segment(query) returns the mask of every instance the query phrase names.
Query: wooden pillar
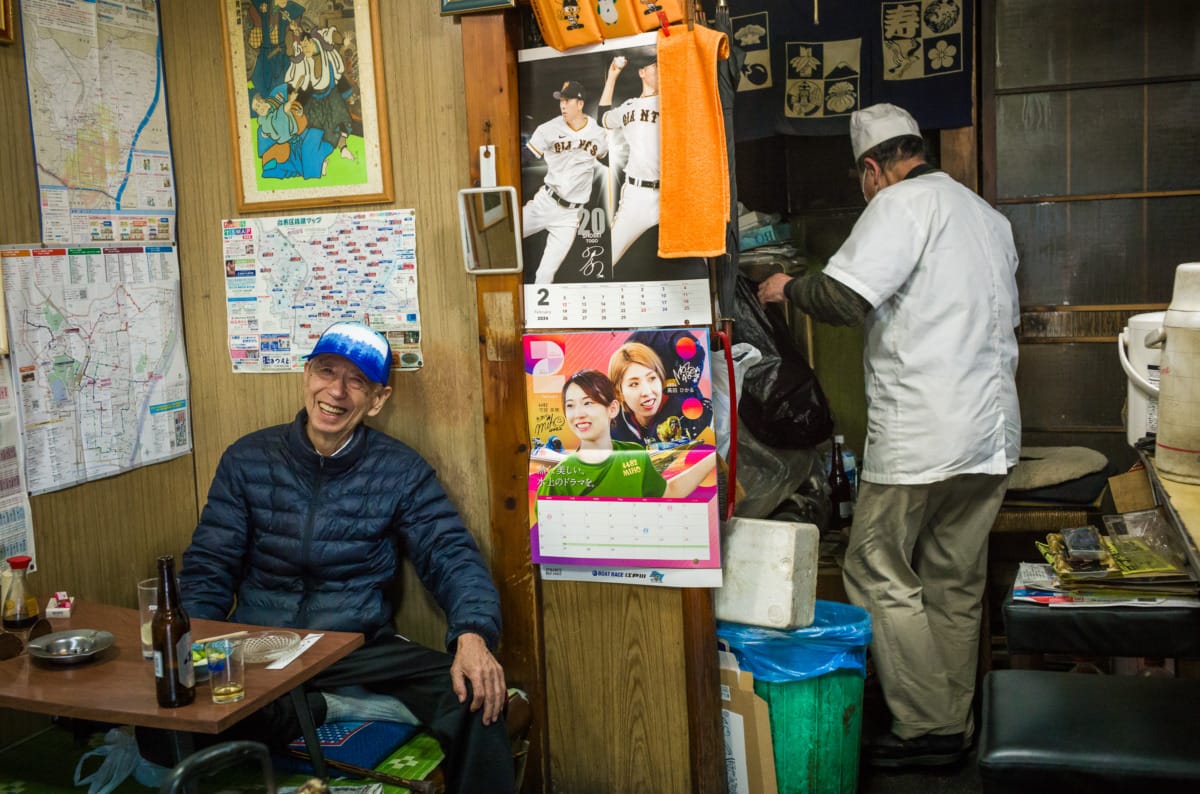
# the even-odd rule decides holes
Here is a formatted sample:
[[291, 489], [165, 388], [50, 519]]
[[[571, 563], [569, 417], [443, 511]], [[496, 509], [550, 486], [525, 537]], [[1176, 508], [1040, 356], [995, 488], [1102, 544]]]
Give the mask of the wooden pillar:
[[[521, 277], [517, 274], [476, 276], [478, 320], [495, 573], [501, 590], [505, 628], [501, 659], [512, 683], [527, 688], [534, 700], [535, 714], [525, 791], [591, 790], [717, 793], [727, 790], [711, 592], [573, 582], [540, 583], [530, 558], [527, 495], [528, 457], [522, 345]], [[497, 185], [520, 185], [520, 121], [517, 92], [518, 16], [511, 12], [484, 12], [461, 17], [471, 179], [478, 181], [478, 146], [490, 143], [496, 146]]]
[[723, 727], [721, 717], [720, 691], [713, 598], [710, 590], [693, 588], [682, 590], [683, 640], [687, 680], [687, 702], [689, 733], [689, 751], [693, 794], [724, 794], [727, 790]]
[[[529, 460], [521, 333], [521, 274], [477, 275], [476, 287], [485, 443], [490, 500], [489, 511], [494, 552], [492, 566], [501, 595], [504, 642], [499, 652], [510, 685], [519, 686], [529, 693], [534, 712], [524, 790], [533, 792], [546, 790], [547, 741], [540, 586], [531, 560], [526, 482]], [[519, 113], [517, 105], [516, 41], [518, 36], [516, 16], [499, 11], [464, 15], [461, 20], [469, 158], [472, 185], [479, 185], [478, 148], [489, 143], [496, 146], [496, 184], [519, 186]]]

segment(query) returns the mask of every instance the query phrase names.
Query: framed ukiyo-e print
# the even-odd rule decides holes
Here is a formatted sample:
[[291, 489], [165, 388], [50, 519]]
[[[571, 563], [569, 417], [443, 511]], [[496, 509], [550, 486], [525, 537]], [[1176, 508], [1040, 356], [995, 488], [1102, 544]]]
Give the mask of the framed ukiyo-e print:
[[221, 0], [227, 88], [238, 211], [299, 209], [393, 200], [377, 0]]
[[442, 16], [469, 13], [479, 11], [494, 10], [514, 7], [516, 0], [441, 0], [441, 12]]
[[14, 40], [15, 30], [14, 32], [13, 7], [13, 0], [0, 0], [0, 44], [11, 44]]

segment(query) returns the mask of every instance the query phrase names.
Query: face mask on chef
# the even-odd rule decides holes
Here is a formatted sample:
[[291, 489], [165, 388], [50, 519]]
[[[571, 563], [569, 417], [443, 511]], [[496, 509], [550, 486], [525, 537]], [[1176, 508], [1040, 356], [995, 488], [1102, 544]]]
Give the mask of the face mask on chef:
[[[880, 184], [881, 170], [878, 164], [873, 160], [868, 158], [864, 160], [863, 168], [860, 174], [860, 186], [864, 200], [868, 203], [878, 193], [881, 188]], [[869, 176], [874, 185], [868, 194], [867, 182]]]

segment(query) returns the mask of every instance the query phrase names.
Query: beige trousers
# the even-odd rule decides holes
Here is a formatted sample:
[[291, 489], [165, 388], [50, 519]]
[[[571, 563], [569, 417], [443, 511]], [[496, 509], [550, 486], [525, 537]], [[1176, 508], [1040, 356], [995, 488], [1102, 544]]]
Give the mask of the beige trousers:
[[1006, 490], [1007, 475], [966, 474], [927, 485], [881, 485], [862, 481], [843, 567], [844, 586], [851, 602], [870, 612], [872, 627], [871, 655], [893, 720], [892, 732], [906, 740], [929, 733], [948, 734], [971, 731], [982, 597], [986, 585], [987, 539]]

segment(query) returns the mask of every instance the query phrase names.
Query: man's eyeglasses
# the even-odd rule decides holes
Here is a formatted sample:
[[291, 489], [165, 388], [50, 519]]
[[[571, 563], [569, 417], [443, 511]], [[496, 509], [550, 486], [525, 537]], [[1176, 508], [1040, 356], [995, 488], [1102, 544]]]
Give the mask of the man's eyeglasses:
[[310, 374], [323, 383], [332, 383], [341, 381], [347, 389], [358, 392], [368, 392], [373, 384], [355, 368], [348, 366], [340, 366], [325, 362], [310, 363]]

